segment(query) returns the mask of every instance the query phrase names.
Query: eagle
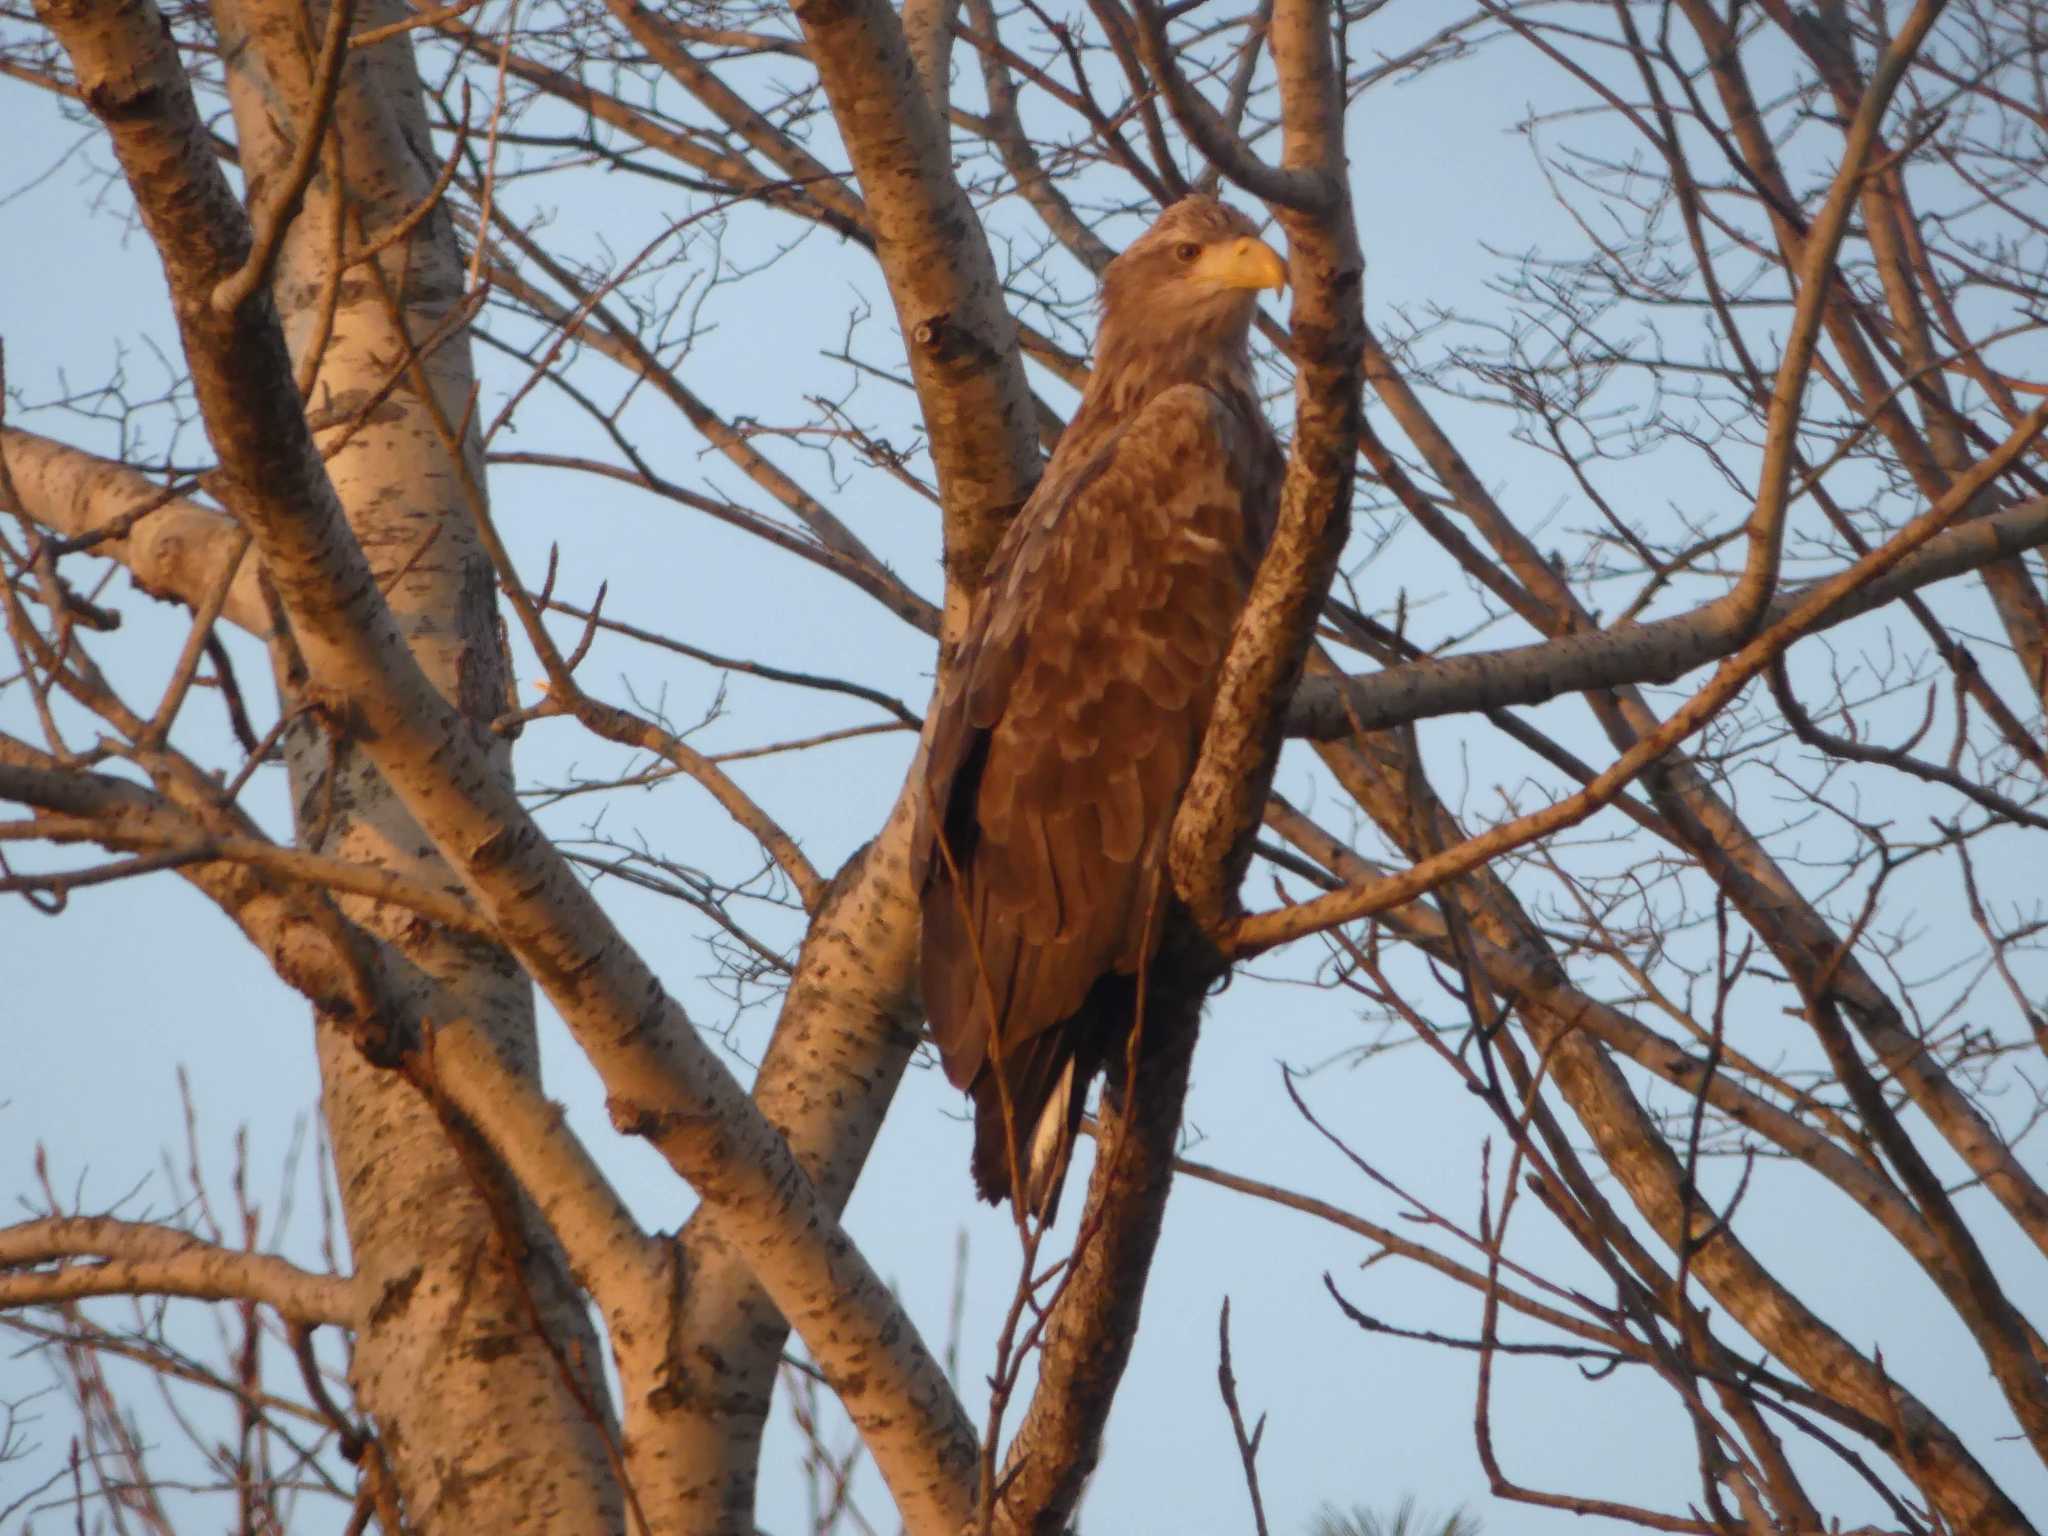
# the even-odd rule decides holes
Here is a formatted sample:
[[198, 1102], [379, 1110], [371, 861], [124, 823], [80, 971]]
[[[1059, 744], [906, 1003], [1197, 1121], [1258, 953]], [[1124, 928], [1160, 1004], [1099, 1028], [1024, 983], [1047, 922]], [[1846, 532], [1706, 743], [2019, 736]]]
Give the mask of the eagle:
[[1212, 710], [1225, 653], [1274, 522], [1282, 459], [1254, 388], [1248, 340], [1260, 290], [1285, 287], [1287, 267], [1246, 216], [1212, 197], [1179, 200], [1103, 271], [1095, 370], [1041, 480], [1000, 541], [935, 704], [912, 865], [922, 909], [921, 983], [927, 1016], [949, 1080], [972, 1097], [977, 1125], [972, 1171], [981, 1198], [1052, 1219], [1091, 1078], [1127, 1040], [1139, 1001], [1138, 978], [1157, 950], [1166, 901], [1166, 843]]

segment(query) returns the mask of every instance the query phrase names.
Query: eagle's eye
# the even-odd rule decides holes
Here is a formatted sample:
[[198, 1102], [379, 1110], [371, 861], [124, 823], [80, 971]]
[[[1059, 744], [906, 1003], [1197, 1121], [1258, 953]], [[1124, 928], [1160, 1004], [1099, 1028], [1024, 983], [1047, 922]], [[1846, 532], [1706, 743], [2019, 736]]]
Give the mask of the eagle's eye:
[[1175, 246], [1175, 253], [1180, 261], [1190, 263], [1197, 259], [1201, 251], [1201, 247], [1197, 242], [1189, 241], [1184, 241]]

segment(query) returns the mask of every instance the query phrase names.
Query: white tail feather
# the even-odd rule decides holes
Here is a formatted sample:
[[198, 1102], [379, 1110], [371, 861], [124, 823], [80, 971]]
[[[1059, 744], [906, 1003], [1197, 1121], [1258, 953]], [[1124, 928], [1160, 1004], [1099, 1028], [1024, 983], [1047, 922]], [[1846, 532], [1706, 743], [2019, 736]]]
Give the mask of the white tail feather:
[[1025, 1177], [1027, 1211], [1042, 1214], [1053, 1191], [1059, 1186], [1071, 1148], [1068, 1133], [1072, 1095], [1076, 1089], [1074, 1063], [1070, 1060], [1066, 1065], [1031, 1134]]

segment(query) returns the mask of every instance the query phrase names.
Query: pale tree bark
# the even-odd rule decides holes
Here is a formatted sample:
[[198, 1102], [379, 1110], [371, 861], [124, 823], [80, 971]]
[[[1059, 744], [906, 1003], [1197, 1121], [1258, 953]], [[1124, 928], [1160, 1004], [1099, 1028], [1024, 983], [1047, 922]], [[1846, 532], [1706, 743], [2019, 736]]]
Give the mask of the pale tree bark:
[[1037, 480], [1040, 465], [1034, 415], [1010, 313], [1002, 302], [993, 259], [948, 164], [943, 114], [925, 88], [896, 14], [878, 0], [820, 0], [795, 7], [858, 179], [933, 445], [934, 468], [945, 509], [949, 641], [959, 635], [967, 602], [1007, 521]]
[[185, 497], [169, 493], [140, 472], [49, 439], [10, 428], [0, 430], [6, 461], [9, 508], [52, 532], [74, 539], [98, 538], [97, 548], [122, 564], [142, 591], [197, 610], [226, 576], [229, 585], [221, 601], [221, 616], [251, 635], [267, 639], [272, 629], [257, 568], [231, 562], [237, 534], [230, 519]]
[[[415, 1086], [364, 1059], [357, 1032], [323, 1016], [316, 1023], [323, 1091], [357, 1280], [379, 1297], [354, 1337], [350, 1377], [361, 1406], [375, 1420], [411, 1520], [421, 1529], [623, 1529], [625, 1517], [595, 1335], [552, 1239], [459, 1128], [453, 1133]], [[488, 559], [479, 547], [464, 481], [476, 481], [474, 423], [457, 465], [445, 434], [465, 417], [470, 388], [467, 340], [458, 325], [464, 278], [450, 223], [438, 212], [370, 262], [354, 260], [415, 211], [434, 181], [410, 49], [403, 40], [352, 52], [327, 119], [318, 175], [280, 243], [268, 286], [311, 411], [329, 422], [320, 449], [342, 513], [416, 663], [506, 775], [505, 748], [484, 733], [510, 688]], [[286, 6], [222, 6], [216, 10], [245, 181], [259, 232], [283, 217], [276, 188], [319, 119], [308, 16]], [[415, 1024], [465, 1019], [525, 1078], [538, 1074], [530, 984], [501, 947], [440, 932], [380, 903], [342, 902], [350, 919], [394, 950], [395, 1006]], [[284, 738], [302, 847], [434, 884], [452, 881], [382, 777], [355, 745], [309, 710]], [[302, 671], [288, 644], [277, 648], [280, 695], [288, 707], [313, 706], [343, 679]], [[364, 27], [400, 18], [399, 6], [361, 7]]]
[[350, 1283], [303, 1271], [274, 1257], [214, 1248], [175, 1228], [100, 1219], [53, 1219], [13, 1225], [0, 1238], [0, 1264], [12, 1270], [89, 1255], [104, 1261], [89, 1268], [56, 1273], [0, 1275], [0, 1303], [12, 1306], [98, 1295], [155, 1294], [209, 1298], [248, 1296], [298, 1323], [356, 1325], [363, 1311]]

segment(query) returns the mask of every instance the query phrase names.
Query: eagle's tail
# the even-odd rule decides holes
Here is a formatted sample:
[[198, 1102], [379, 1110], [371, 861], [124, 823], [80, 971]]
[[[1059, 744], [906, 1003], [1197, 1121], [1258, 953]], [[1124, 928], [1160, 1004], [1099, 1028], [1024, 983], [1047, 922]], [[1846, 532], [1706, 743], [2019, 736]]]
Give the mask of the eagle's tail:
[[993, 1073], [985, 1073], [976, 1086], [976, 1139], [972, 1169], [979, 1195], [991, 1203], [1013, 1200], [1022, 1215], [1034, 1216], [1048, 1223], [1055, 1218], [1074, 1144], [1087, 1084], [1077, 1084], [1075, 1062], [1067, 1060], [1034, 1120], [1022, 1105], [1012, 1105], [1018, 1136], [1016, 1166], [1024, 1184], [1021, 1202], [1013, 1199], [1011, 1157], [1006, 1141], [1006, 1122]]
[[[1049, 1222], [1055, 1217], [1077, 1134], [1079, 1101], [1086, 1095], [1086, 1084], [1077, 1087], [1075, 1063], [1069, 1059], [1055, 1083], [1052, 1093], [1033, 1124], [1019, 1124], [1020, 1152], [1018, 1162], [1024, 1185], [1021, 1210]], [[1002, 1159], [1002, 1191], [987, 1192], [992, 1201], [1006, 1197], [1011, 1173], [1005, 1148], [983, 1149], [978, 1127], [976, 1172], [979, 1179], [985, 1152]]]
[[[1076, 1013], [1003, 1061], [1011, 1101], [1007, 1118], [993, 1063], [986, 1064], [971, 1086], [977, 1112], [973, 1173], [979, 1194], [992, 1204], [1010, 1200], [1021, 1215], [1054, 1221], [1090, 1085], [1109, 1050], [1120, 1050], [1132, 1015], [1133, 985], [1129, 977], [1113, 975], [1101, 978]], [[1012, 1190], [1013, 1161], [1006, 1131], [1014, 1124], [1017, 1140], [1014, 1163], [1023, 1183], [1021, 1198]]]

